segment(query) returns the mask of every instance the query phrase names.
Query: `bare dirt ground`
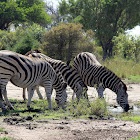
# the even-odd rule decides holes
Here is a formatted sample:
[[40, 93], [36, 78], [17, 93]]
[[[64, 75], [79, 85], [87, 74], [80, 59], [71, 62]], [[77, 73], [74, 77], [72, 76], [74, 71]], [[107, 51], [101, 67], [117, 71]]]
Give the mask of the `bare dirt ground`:
[[[90, 119], [86, 118], [88, 119], [78, 119], [72, 120], [68, 119], [58, 120], [50, 120], [34, 121], [29, 121], [27, 120], [23, 122], [17, 123], [15, 120], [14, 122], [10, 120], [5, 122], [1, 118], [0, 121], [0, 128], [4, 128], [8, 131], [4, 133], [4, 132], [0, 133], [0, 137], [7, 136], [9, 136], [16, 140], [70, 140], [128, 140], [129, 138], [136, 137], [140, 134], [140, 123], [136, 123], [129, 121], [111, 120], [102, 120]], [[131, 84], [127, 85], [128, 89], [129, 103], [132, 105], [136, 102], [140, 101], [140, 84]], [[10, 83], [9, 83], [7, 88], [8, 94], [8, 98], [17, 99], [22, 100], [22, 89], [17, 87], [16, 87]], [[107, 89], [106, 89], [104, 93], [106, 101], [110, 104], [112, 104], [117, 105], [116, 100], [116, 94], [111, 91]], [[90, 99], [95, 98], [97, 97], [97, 93], [95, 89], [89, 87], [88, 94]], [[67, 90], [68, 92], [68, 98], [72, 98], [72, 91], [69, 87]], [[44, 89], [40, 88], [41, 92], [45, 98], [45, 96]], [[33, 99], [38, 98], [37, 94], [35, 92]], [[55, 94], [53, 91], [53, 96], [55, 96]]]

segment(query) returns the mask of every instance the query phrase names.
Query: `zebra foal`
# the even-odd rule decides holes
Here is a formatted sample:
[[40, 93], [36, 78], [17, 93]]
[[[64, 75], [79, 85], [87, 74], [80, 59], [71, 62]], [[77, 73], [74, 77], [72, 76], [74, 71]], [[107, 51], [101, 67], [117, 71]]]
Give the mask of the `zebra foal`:
[[41, 53], [40, 53], [36, 50], [32, 51], [31, 51], [27, 53], [29, 57], [34, 58], [32, 57], [37, 58], [35, 57], [42, 59], [47, 62], [49, 62], [56, 72], [56, 74], [58, 70], [59, 70], [63, 77], [66, 83], [72, 88], [76, 95], [78, 102], [79, 100], [82, 96], [82, 92], [85, 98], [87, 98], [87, 87], [84, 83], [82, 79], [77, 72], [73, 67], [69, 66], [63, 62], [62, 61], [53, 59]]
[[28, 100], [27, 107], [30, 108], [31, 100], [32, 97], [36, 86], [39, 85], [44, 87], [48, 101], [49, 107], [49, 109], [52, 109], [51, 101], [52, 85], [53, 85], [56, 91], [56, 101], [59, 107], [65, 105], [67, 97], [66, 90], [66, 84], [62, 84], [56, 73], [50, 64], [45, 61], [42, 60], [37, 58], [30, 58], [26, 56], [10, 51], [5, 51], [7, 50], [3, 51], [0, 51], [0, 106], [4, 112], [6, 109], [3, 103], [2, 94], [3, 94], [5, 99], [8, 106], [8, 107], [13, 108], [13, 107], [9, 101], [8, 102], [6, 87], [8, 83], [8, 81], [10, 81], [15, 85], [22, 88], [27, 88], [28, 94]]
[[73, 64], [73, 68], [74, 66], [75, 70], [77, 70], [85, 83], [87, 85], [91, 87], [98, 86], [96, 87], [98, 94], [98, 95], [101, 99], [103, 96], [103, 90], [104, 92], [105, 88], [108, 88], [116, 93], [117, 97], [117, 103], [127, 112], [129, 109], [128, 98], [127, 89], [126, 85], [122, 82], [120, 78], [117, 76], [111, 71], [105, 67], [103, 66], [99, 63], [94, 55], [90, 53], [86, 52], [83, 52], [79, 54], [74, 58]]

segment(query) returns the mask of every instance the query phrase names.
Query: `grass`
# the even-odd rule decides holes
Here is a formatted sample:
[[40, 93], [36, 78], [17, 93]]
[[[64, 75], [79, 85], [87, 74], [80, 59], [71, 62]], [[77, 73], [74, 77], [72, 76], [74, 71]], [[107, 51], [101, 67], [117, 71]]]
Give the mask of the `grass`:
[[140, 83], [140, 75], [132, 75], [128, 76], [128, 79], [131, 83], [136, 82], [136, 83]]
[[49, 110], [48, 107], [48, 102], [45, 100], [34, 100], [31, 105], [32, 109], [33, 110], [29, 111], [27, 109], [27, 102], [25, 102], [18, 100], [10, 100], [10, 101], [14, 107], [15, 110], [9, 111], [5, 114], [2, 112], [0, 112], [0, 115], [3, 116], [8, 116], [6, 117], [13, 115], [11, 114], [18, 113], [20, 116], [25, 117], [30, 116], [34, 118], [35, 119], [45, 119], [43, 118], [52, 119], [60, 119], [69, 118], [71, 119], [76, 117], [77, 118], [83, 117], [94, 116], [98, 117], [105, 116], [109, 115], [107, 109], [107, 105], [105, 101], [106, 100], [101, 100], [97, 98], [96, 100], [90, 102], [90, 104], [89, 106], [89, 102], [86, 101], [88, 100], [82, 99], [80, 100], [78, 104], [76, 101], [71, 101], [67, 103], [67, 106], [65, 110], [61, 109], [63, 108], [58, 109], [56, 108], [57, 106], [54, 100], [52, 100], [52, 103], [54, 110]]
[[[0, 133], [4, 132], [5, 134], [8, 133], [7, 130], [6, 130], [2, 128], [0, 128]], [[0, 138], [0, 140], [11, 140], [11, 138], [9, 137], [4, 137]]]
[[137, 63], [133, 61], [128, 61], [124, 59], [120, 58], [113, 58], [115, 59], [110, 59], [104, 62], [103, 63], [104, 67], [105, 66], [112, 71], [118, 76], [123, 79], [129, 79], [127, 80], [131, 82], [135, 82], [139, 83], [140, 81], [140, 63]]
[[6, 132], [8, 131], [2, 128], [0, 128], [0, 132]]
[[12, 138], [8, 137], [4, 137], [0, 138], [0, 140], [12, 140]]
[[140, 102], [138, 102], [134, 104], [137, 106], [140, 107]]
[[125, 116], [120, 119], [125, 120], [136, 122], [134, 123], [140, 123], [140, 116]]
[[140, 136], [136, 137], [138, 138], [132, 138], [128, 140], [140, 140]]

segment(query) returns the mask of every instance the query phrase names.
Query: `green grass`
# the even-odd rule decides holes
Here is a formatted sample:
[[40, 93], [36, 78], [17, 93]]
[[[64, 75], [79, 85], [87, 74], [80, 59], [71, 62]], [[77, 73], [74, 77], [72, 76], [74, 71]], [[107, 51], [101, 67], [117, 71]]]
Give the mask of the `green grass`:
[[4, 137], [0, 138], [0, 140], [12, 140], [12, 138], [8, 137]]
[[136, 102], [135, 105], [139, 107], [140, 107], [140, 102]]
[[[43, 118], [52, 119], [60, 119], [69, 118], [71, 119], [76, 117], [77, 118], [83, 117], [94, 116], [100, 117], [101, 116], [105, 116], [109, 115], [107, 109], [107, 105], [105, 101], [106, 100], [101, 100], [97, 98], [96, 100], [90, 102], [90, 106], [89, 107], [89, 102], [86, 101], [88, 100], [81, 99], [78, 104], [76, 101], [71, 101], [67, 103], [67, 106], [65, 110], [61, 109], [63, 108], [58, 109], [56, 108], [57, 106], [54, 100], [52, 100], [52, 103], [54, 110], [49, 110], [48, 107], [48, 102], [45, 100], [34, 100], [31, 104], [31, 106], [32, 110], [30, 111], [27, 110], [27, 102], [25, 102], [18, 100], [10, 100], [10, 101], [14, 107], [15, 110], [9, 111], [5, 114], [2, 112], [0, 112], [0, 115], [3, 116], [7, 116], [7, 117], [12, 115], [12, 114], [16, 113], [20, 114], [18, 115], [24, 117], [30, 116], [34, 118], [35, 119], [45, 119]], [[38, 112], [32, 112], [34, 109], [34, 111], [36, 110]]]
[[[126, 113], [114, 114], [113, 114], [107, 110], [107, 107], [108, 105], [103, 98], [102, 100], [98, 98], [91, 101], [90, 100], [90, 106], [88, 101], [87, 103], [87, 100], [81, 99], [78, 104], [76, 101], [69, 101], [65, 110], [61, 109], [63, 108], [58, 109], [56, 108], [57, 106], [54, 99], [52, 101], [53, 110], [49, 110], [48, 107], [48, 102], [45, 100], [34, 100], [31, 104], [32, 109], [31, 111], [27, 110], [27, 100], [26, 102], [18, 100], [10, 100], [10, 101], [14, 107], [15, 110], [9, 111], [5, 114], [2, 112], [0, 112], [1, 117], [6, 118], [10, 118], [8, 117], [14, 116], [18, 119], [23, 118], [32, 117], [32, 120], [37, 120], [56, 119], [69, 119], [88, 118], [95, 118], [99, 119], [103, 117], [107, 118], [114, 117], [123, 120], [133, 121], [137, 124], [140, 120], [140, 116], [132, 114], [131, 112]], [[4, 131], [2, 130], [0, 130], [0, 131]], [[19, 115], [14, 115], [17, 114]]]
[[138, 123], [140, 122], [140, 116], [125, 116], [120, 119], [124, 120], [133, 121], [133, 122]]
[[0, 132], [7, 132], [5, 129], [1, 128], [0, 127]]
[[138, 138], [132, 138], [128, 140], [140, 140], [140, 136], [136, 137]]
[[140, 75], [130, 75], [129, 77], [128, 75], [128, 79], [131, 83], [135, 82], [136, 83], [140, 83]]
[[127, 79], [131, 81], [132, 82], [140, 82], [140, 63], [137, 63], [133, 61], [128, 61], [124, 59], [118, 58], [113, 58], [115, 59], [110, 59], [104, 62], [103, 63], [104, 67], [105, 66], [112, 71], [118, 76], [123, 79]]
[[[11, 140], [11, 138], [9, 137], [4, 137], [0, 138], [0, 140]], [[0, 133], [5, 132], [3, 133], [7, 133], [7, 130], [6, 130], [2, 128], [0, 128]]]

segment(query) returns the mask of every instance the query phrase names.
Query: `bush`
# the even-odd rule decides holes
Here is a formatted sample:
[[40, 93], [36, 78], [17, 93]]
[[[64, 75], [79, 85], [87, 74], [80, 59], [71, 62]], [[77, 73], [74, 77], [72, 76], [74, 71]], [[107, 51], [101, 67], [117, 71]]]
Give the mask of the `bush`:
[[92, 101], [90, 101], [90, 103], [85, 99], [80, 99], [79, 103], [71, 101], [68, 106], [68, 109], [71, 111], [69, 112], [75, 116], [90, 115], [100, 116], [104, 116], [108, 114], [107, 109], [107, 104], [103, 98], [102, 100], [98, 98]]
[[41, 40], [43, 35], [45, 31], [45, 29], [39, 25], [35, 24], [31, 25], [27, 24], [24, 25], [19, 27], [17, 27], [15, 31], [11, 32], [4, 31], [0, 31], [0, 44], [1, 48], [0, 49], [9, 50], [14, 51], [19, 53], [24, 54], [32, 49], [39, 48], [41, 44]]
[[46, 32], [43, 37], [43, 44], [42, 48], [45, 54], [46, 54], [51, 57], [55, 59], [59, 59], [66, 62], [66, 61], [70, 60], [78, 53], [84, 50], [85, 51], [93, 51], [94, 43], [92, 39], [93, 35], [93, 32], [91, 31], [84, 32], [82, 29], [82, 25], [80, 24], [69, 23], [67, 24], [62, 23], [56, 27], [52, 27], [52, 29]]

